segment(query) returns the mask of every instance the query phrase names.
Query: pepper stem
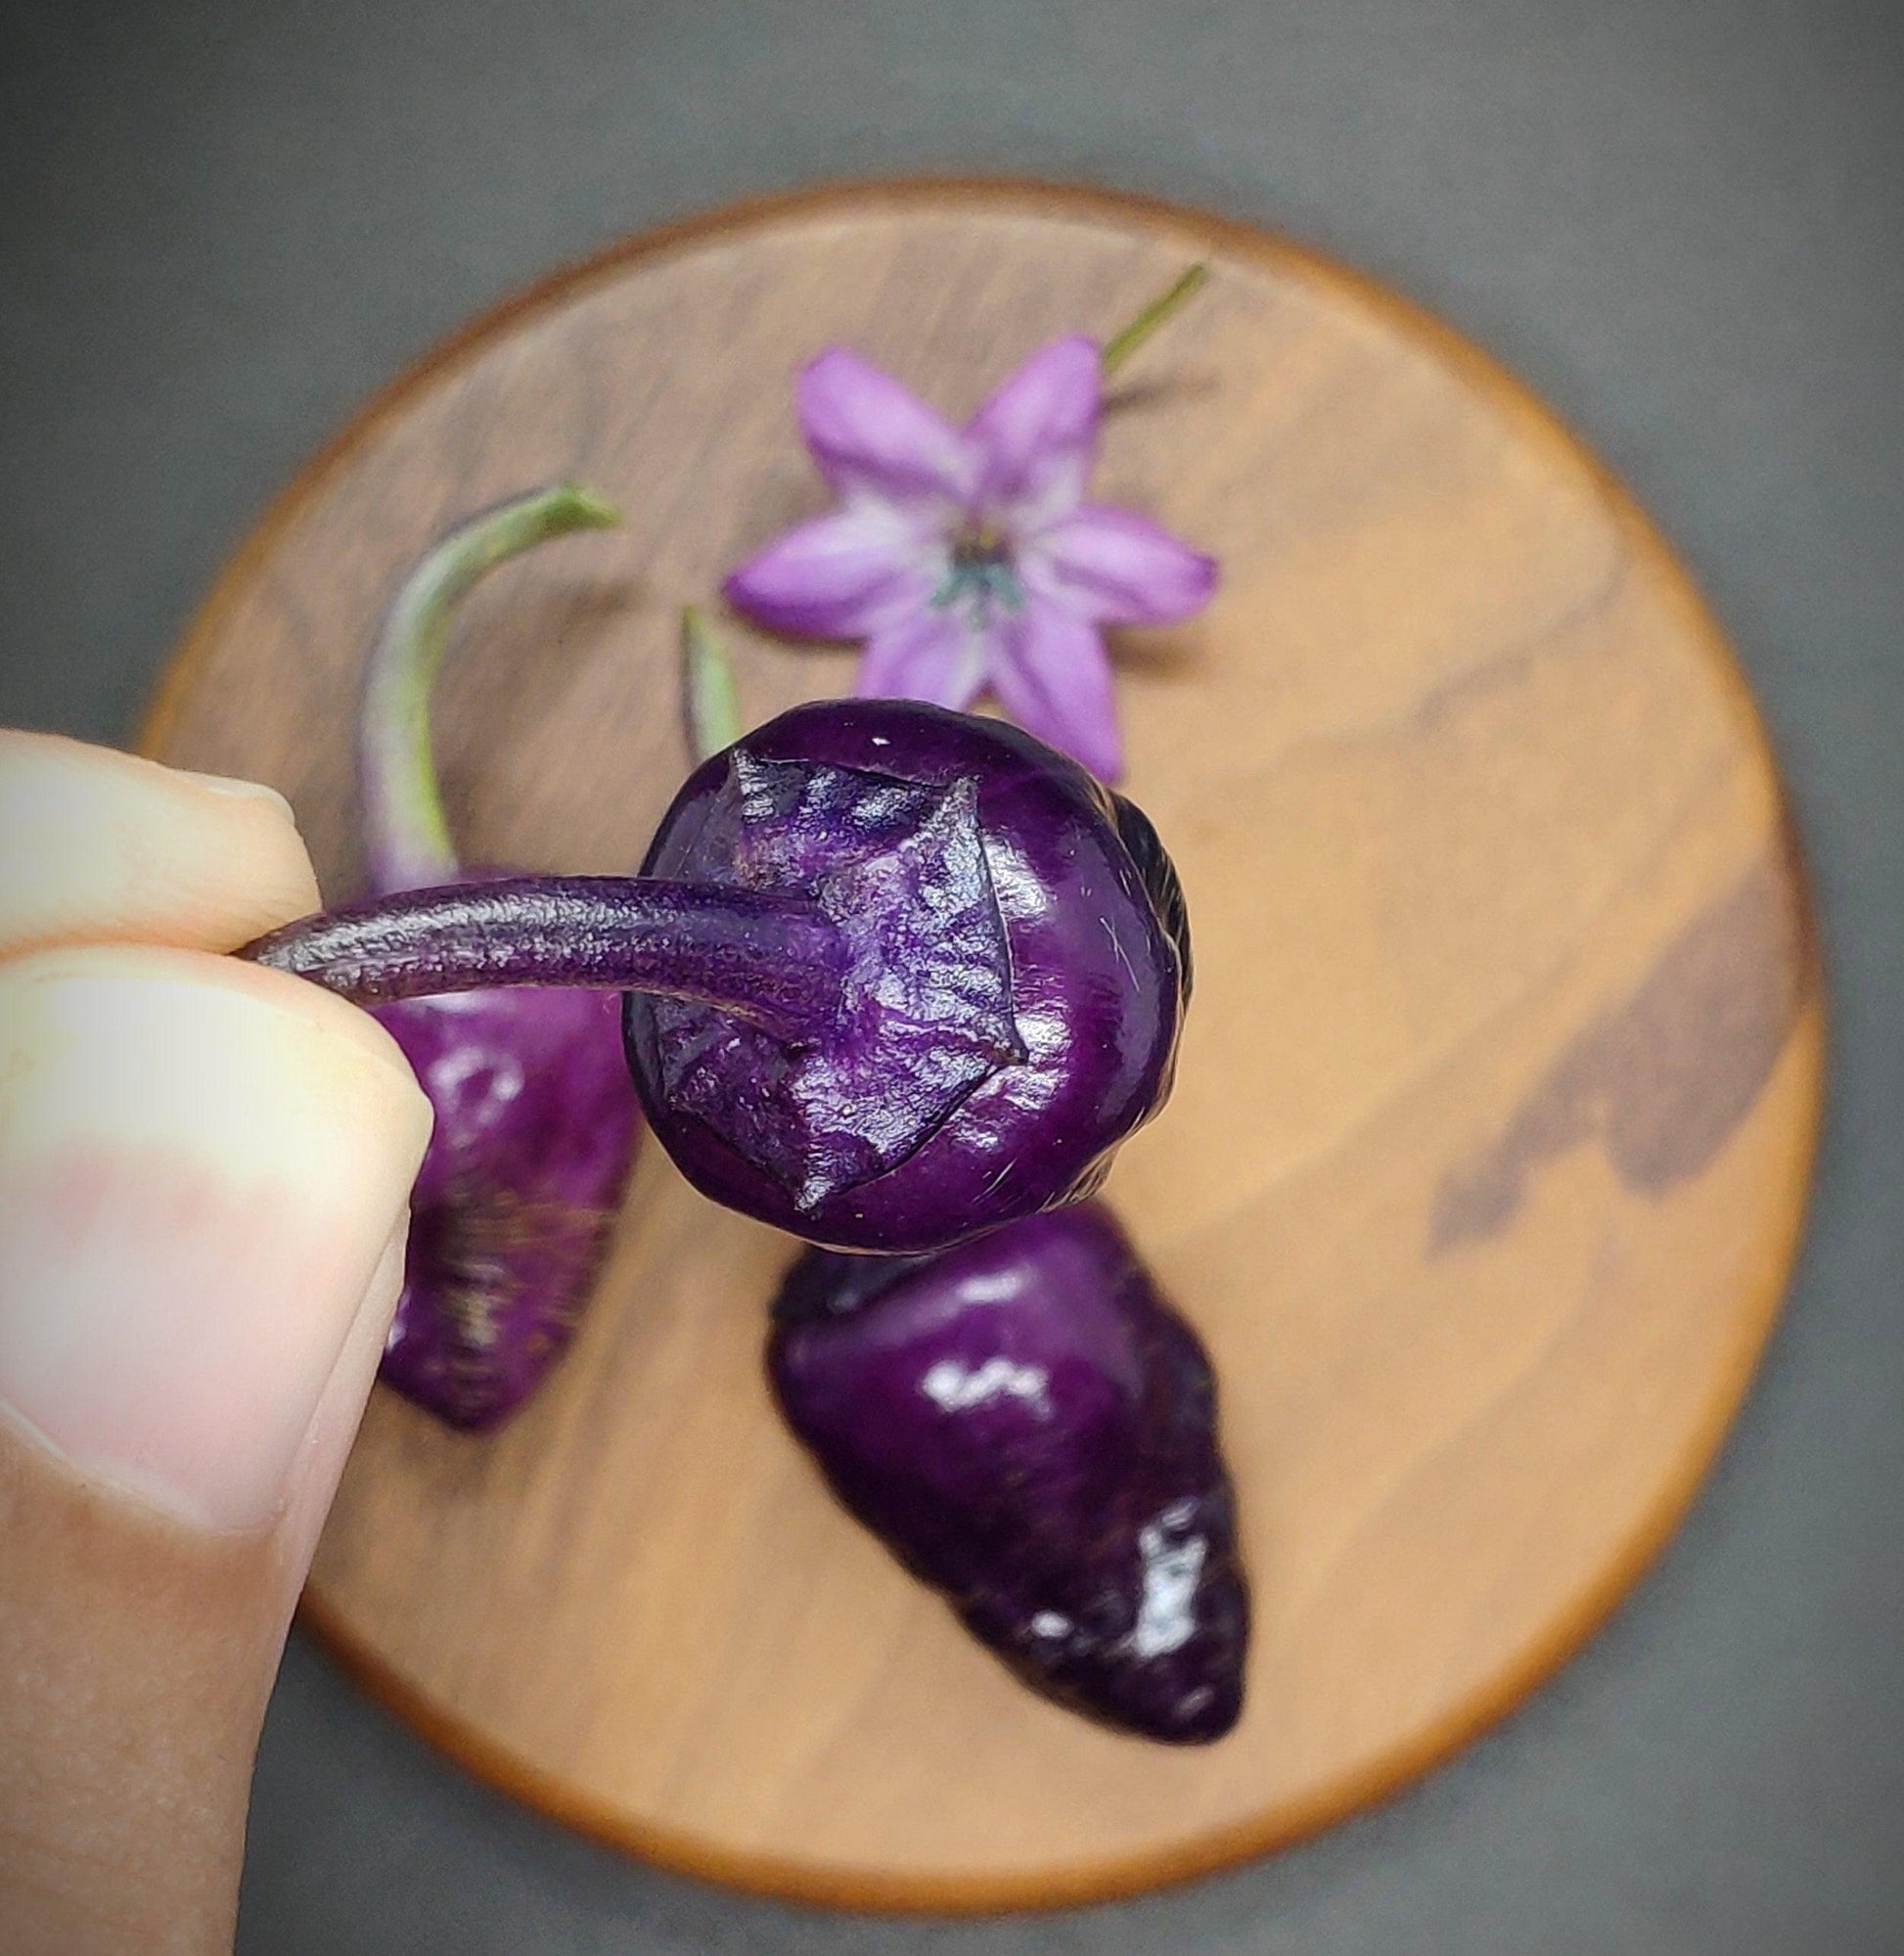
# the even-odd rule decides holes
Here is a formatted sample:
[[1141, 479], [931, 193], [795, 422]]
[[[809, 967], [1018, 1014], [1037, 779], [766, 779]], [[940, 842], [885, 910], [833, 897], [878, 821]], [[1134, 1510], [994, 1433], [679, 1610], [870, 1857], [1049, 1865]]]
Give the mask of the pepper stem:
[[1168, 288], [1132, 317], [1101, 349], [1101, 370], [1108, 377], [1118, 369], [1206, 284], [1211, 274], [1207, 262], [1193, 263]]
[[851, 957], [845, 939], [815, 899], [790, 893], [647, 878], [524, 876], [399, 891], [300, 920], [249, 944], [240, 956], [301, 977], [362, 1004], [505, 986], [567, 986], [638, 991], [714, 1006], [792, 1043], [820, 1038], [837, 1028]]
[[537, 543], [575, 530], [610, 526], [620, 521], [616, 510], [574, 482], [560, 482], [504, 503], [461, 524], [434, 547], [410, 573], [389, 609], [367, 668], [360, 723], [360, 756], [366, 842], [373, 887], [386, 892], [454, 881], [460, 868], [444, 815], [432, 754], [430, 716], [431, 695], [455, 605], [485, 572]]
[[684, 608], [681, 634], [683, 698], [689, 746], [697, 763], [726, 750], [739, 740], [743, 731], [732, 666], [722, 646], [698, 606]]

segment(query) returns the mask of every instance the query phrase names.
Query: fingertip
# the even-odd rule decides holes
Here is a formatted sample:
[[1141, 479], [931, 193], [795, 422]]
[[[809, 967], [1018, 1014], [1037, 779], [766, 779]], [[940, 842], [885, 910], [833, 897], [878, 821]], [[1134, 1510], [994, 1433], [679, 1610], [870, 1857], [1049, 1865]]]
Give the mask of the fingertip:
[[288, 1476], [392, 1240], [404, 1230], [409, 1191], [431, 1130], [430, 1107], [389, 1036], [364, 1013], [293, 978], [199, 953], [126, 946], [53, 950], [0, 969], [0, 1400], [79, 1471], [203, 1528], [248, 1528], [270, 1521], [286, 1496]]
[[151, 760], [53, 735], [0, 729], [0, 953], [63, 944], [144, 940], [205, 950], [228, 950], [320, 905], [316, 877], [288, 801], [268, 786], [173, 770]]

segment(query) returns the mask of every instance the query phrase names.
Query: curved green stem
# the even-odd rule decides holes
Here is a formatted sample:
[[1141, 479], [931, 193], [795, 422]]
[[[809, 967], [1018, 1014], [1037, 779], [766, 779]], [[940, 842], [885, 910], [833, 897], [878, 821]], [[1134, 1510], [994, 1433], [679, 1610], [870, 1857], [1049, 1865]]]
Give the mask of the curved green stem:
[[1122, 365], [1207, 283], [1211, 273], [1207, 264], [1201, 261], [1190, 266], [1166, 290], [1130, 319], [1104, 346], [1101, 353], [1101, 368], [1107, 378]]
[[693, 757], [699, 763], [738, 742], [743, 730], [733, 669], [724, 650], [698, 607], [688, 606], [682, 615], [682, 686], [687, 734]]
[[577, 483], [562, 482], [506, 502], [465, 523], [434, 547], [409, 575], [387, 614], [367, 670], [360, 724], [360, 752], [366, 843], [373, 887], [386, 892], [455, 880], [460, 868], [441, 803], [431, 748], [430, 697], [457, 602], [486, 571], [537, 543], [578, 529], [605, 527], [619, 522], [617, 511]]

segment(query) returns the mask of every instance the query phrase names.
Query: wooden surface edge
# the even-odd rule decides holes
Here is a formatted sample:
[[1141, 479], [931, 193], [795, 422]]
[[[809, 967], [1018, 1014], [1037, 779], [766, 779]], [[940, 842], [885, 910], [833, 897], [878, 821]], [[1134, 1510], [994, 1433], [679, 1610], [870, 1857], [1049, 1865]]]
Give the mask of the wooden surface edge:
[[[1067, 1907], [1180, 1884], [1282, 1848], [1390, 1797], [1503, 1719], [1583, 1646], [1658, 1556], [1692, 1504], [1745, 1395], [1777, 1317], [1802, 1237], [1824, 1109], [1828, 1008], [1806, 873], [1795, 833], [1788, 849], [1808, 958], [1805, 1002], [1780, 1065], [1798, 1067], [1805, 1130], [1791, 1159], [1791, 1190], [1755, 1294], [1741, 1311], [1742, 1334], [1675, 1473], [1626, 1545], [1513, 1667], [1440, 1720], [1303, 1801], [1156, 1851], [1017, 1876], [888, 1876], [858, 1868], [720, 1850], [692, 1836], [638, 1824], [565, 1786], [422, 1695], [363, 1645], [308, 1591], [298, 1616], [369, 1695], [477, 1777], [575, 1830], [680, 1874], [776, 1898], [839, 1908], [951, 1917]], [[440, 341], [376, 393], [288, 482], [223, 567], [164, 668], [137, 736], [137, 751], [151, 755], [163, 746], [199, 663], [240, 589], [354, 446], [430, 384], [512, 326], [642, 260], [697, 247], [729, 231], [807, 213], [898, 210], [969, 195], [1042, 214], [1116, 221], [1284, 269], [1350, 296], [1452, 365], [1592, 480], [1641, 553], [1670, 580], [1690, 609], [1696, 636], [1775, 781], [1783, 782], [1762, 716], [1728, 642], [1694, 580], [1630, 494], [1567, 424], [1490, 354], [1391, 290], [1280, 235], [1144, 195], [1017, 178], [930, 176], [827, 185], [746, 200], [623, 240], [543, 278]]]

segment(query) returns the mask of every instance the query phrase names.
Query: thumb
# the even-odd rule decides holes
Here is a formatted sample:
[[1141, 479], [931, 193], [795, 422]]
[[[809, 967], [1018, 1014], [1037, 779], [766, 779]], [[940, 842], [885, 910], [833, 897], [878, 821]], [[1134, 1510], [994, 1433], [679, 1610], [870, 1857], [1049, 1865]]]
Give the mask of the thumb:
[[102, 945], [37, 952], [0, 967], [0, 1917], [22, 1952], [211, 1951], [229, 1948], [252, 1752], [285, 1629], [378, 1357], [400, 1277], [408, 1193], [429, 1131], [429, 1110], [396, 1049], [370, 1018], [300, 982], [199, 951]]

